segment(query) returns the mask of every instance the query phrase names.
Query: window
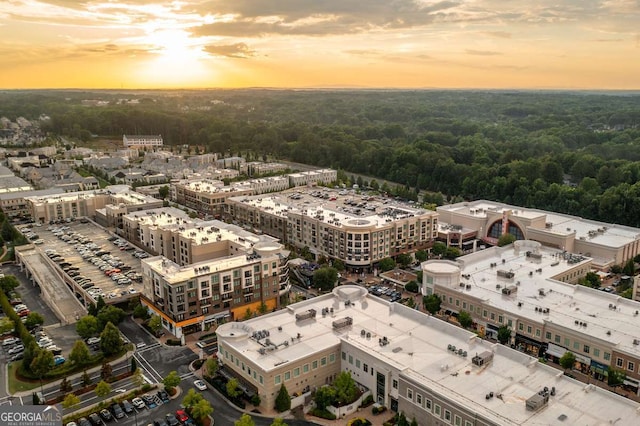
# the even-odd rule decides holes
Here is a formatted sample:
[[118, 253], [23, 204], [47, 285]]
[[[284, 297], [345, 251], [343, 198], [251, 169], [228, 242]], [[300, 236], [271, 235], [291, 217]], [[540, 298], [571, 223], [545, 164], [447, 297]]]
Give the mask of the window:
[[420, 394], [416, 394], [416, 404], [420, 406], [422, 406], [422, 395]]
[[360, 360], [358, 359], [356, 359], [356, 365], [355, 363], [356, 368], [360, 368]]
[[304, 364], [303, 367], [303, 373], [308, 373], [309, 371], [309, 364]]
[[318, 361], [316, 360], [315, 359], [312, 363], [312, 369], [314, 370], [318, 368]]
[[441, 412], [441, 408], [440, 405], [436, 404], [435, 403], [434, 411], [437, 416], [440, 416]]
[[342, 360], [346, 360], [346, 354], [343, 350], [342, 355]]
[[462, 426], [462, 418], [460, 416], [456, 415], [454, 417], [454, 422], [455, 426]]
[[564, 346], [568, 348], [569, 346], [570, 348], [570, 339], [568, 338], [564, 338]]
[[555, 335], [555, 339], [554, 337], [555, 342], [559, 344], [561, 341], [561, 336], [559, 335]]
[[353, 364], [353, 357], [354, 356], [350, 355], [349, 354], [348, 359], [349, 364]]
[[603, 355], [604, 360], [610, 360], [611, 356], [611, 354], [607, 352], [604, 352], [604, 357]]
[[532, 332], [532, 328], [531, 326], [527, 326], [527, 334], [531, 334]]
[[430, 399], [426, 399], [425, 402], [425, 408], [430, 411], [432, 408], [432, 401]]
[[590, 354], [590, 347], [588, 345], [584, 345], [583, 350], [583, 352], [588, 354], [589, 352]]
[[593, 353], [594, 357], [599, 357], [600, 355], [600, 350], [596, 348], [594, 348]]
[[622, 358], [617, 358], [616, 363], [617, 367], [623, 367], [623, 364], [624, 362]]
[[541, 331], [540, 329], [536, 329], [535, 335], [537, 336], [535, 337], [540, 337], [541, 335]]
[[280, 375], [276, 375], [274, 379], [274, 383], [277, 385], [281, 383], [281, 377]]
[[444, 413], [444, 417], [446, 421], [451, 422], [451, 420], [452, 416], [450, 411], [449, 410], [445, 410]]
[[579, 342], [575, 341], [573, 346], [575, 350], [579, 350], [580, 345]]
[[548, 332], [545, 333], [545, 337], [547, 340], [551, 340], [552, 336], [551, 332], [546, 331]]
[[412, 401], [413, 401], [413, 393], [412, 389], [408, 388], [407, 389], [407, 398]]
[[628, 361], [627, 367], [627, 371], [628, 370], [633, 372], [635, 367], [634, 362]]
[[330, 354], [329, 357], [329, 361], [330, 363], [334, 363], [335, 361], [335, 354]]
[[363, 364], [363, 369], [365, 373], [368, 372], [368, 364], [364, 363]]
[[518, 329], [521, 331], [525, 330], [524, 329], [524, 327], [523, 323], [519, 323], [518, 325]]
[[392, 387], [395, 389], [399, 388], [398, 387], [398, 381], [394, 379], [392, 382]]
[[286, 371], [288, 372], [285, 372], [284, 376], [284, 380], [286, 381], [290, 380], [291, 376], [291, 372], [290, 371]]
[[321, 359], [321, 363], [320, 361], [321, 366], [326, 366], [327, 364], [327, 359], [328, 358], [324, 357], [322, 358]]

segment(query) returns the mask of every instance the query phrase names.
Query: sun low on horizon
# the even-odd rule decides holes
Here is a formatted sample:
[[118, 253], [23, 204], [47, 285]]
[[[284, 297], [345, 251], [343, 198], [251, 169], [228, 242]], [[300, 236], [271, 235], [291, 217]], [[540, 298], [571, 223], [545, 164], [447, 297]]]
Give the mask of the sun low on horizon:
[[635, 90], [640, 88], [640, 3], [635, 0], [569, 0], [565, 1], [429, 0], [272, 0], [190, 0], [161, 2], [156, 0], [6, 0], [0, 3], [0, 89], [60, 88], [139, 88], [332, 87], [599, 89]]

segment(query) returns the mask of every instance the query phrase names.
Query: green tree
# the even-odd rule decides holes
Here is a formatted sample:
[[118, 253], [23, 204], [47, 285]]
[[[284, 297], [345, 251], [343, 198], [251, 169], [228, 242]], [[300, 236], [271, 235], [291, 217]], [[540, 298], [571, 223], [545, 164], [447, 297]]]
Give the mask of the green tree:
[[626, 375], [624, 371], [615, 368], [608, 365], [608, 378], [607, 382], [609, 386], [618, 386], [623, 384], [625, 379], [626, 379]]
[[169, 372], [167, 376], [163, 379], [163, 383], [165, 387], [169, 391], [171, 391], [180, 384], [181, 380], [181, 379], [176, 370]]
[[463, 328], [469, 328], [472, 324], [473, 320], [471, 315], [469, 312], [465, 311], [460, 311], [458, 315], [458, 320], [460, 324]]
[[314, 402], [316, 403], [316, 407], [320, 410], [326, 410], [326, 407], [332, 405], [335, 400], [335, 393], [336, 395], [335, 389], [331, 386], [323, 386], [316, 390], [314, 398]]
[[378, 266], [382, 272], [390, 271], [391, 270], [395, 269], [396, 265], [396, 263], [393, 259], [389, 258], [383, 258], [378, 264]]
[[442, 300], [438, 295], [432, 294], [423, 297], [423, 305], [426, 310], [431, 314], [435, 314], [440, 311], [441, 304]]
[[461, 256], [461, 252], [458, 248], [454, 247], [447, 247], [444, 257], [447, 259], [451, 259], [451, 260], [455, 259], [460, 256]]
[[156, 315], [151, 315], [151, 316], [148, 322], [148, 326], [151, 331], [157, 336], [160, 331], [162, 327], [162, 324], [160, 316]]
[[13, 321], [13, 320], [8, 317], [4, 317], [0, 318], [0, 334], [4, 335], [13, 331], [14, 331], [15, 325]]
[[570, 369], [572, 369], [575, 364], [576, 360], [576, 355], [569, 351], [567, 351], [560, 357], [559, 362], [560, 366], [562, 366], [565, 370]]
[[103, 380], [101, 380], [97, 385], [95, 389], [95, 392], [96, 396], [100, 397], [104, 397], [108, 395], [111, 391], [111, 387], [110, 384]]
[[109, 381], [112, 377], [112, 371], [113, 373], [112, 366], [108, 363], [106, 362], [102, 364], [101, 371], [101, 378], [105, 381]]
[[198, 402], [204, 399], [204, 398], [201, 393], [195, 391], [195, 389], [191, 388], [190, 388], [186, 395], [185, 395], [181, 404], [188, 408], [195, 406]]
[[251, 318], [252, 318], [253, 314], [252, 310], [248, 307], [247, 307], [244, 314], [244, 319], [247, 320]]
[[81, 338], [85, 339], [94, 336], [98, 333], [98, 322], [97, 318], [91, 315], [86, 315], [78, 320], [76, 323], [76, 331]]
[[443, 256], [446, 252], [447, 247], [445, 243], [439, 241], [435, 241], [432, 247], [432, 254], [437, 257], [439, 256]]
[[131, 358], [130, 367], [130, 372], [133, 373], [137, 370], [138, 365], [135, 357], [133, 357]]
[[338, 278], [338, 274], [336, 269], [332, 267], [325, 266], [314, 271], [313, 276], [313, 286], [318, 289], [322, 291], [329, 291], [333, 289], [336, 282]]
[[240, 419], [234, 422], [234, 426], [255, 426], [255, 423], [252, 417], [246, 413], [243, 413]]
[[99, 314], [107, 305], [102, 296], [99, 296], [96, 302], [96, 309]]
[[168, 197], [170, 189], [169, 190], [169, 186], [165, 185], [158, 189], [159, 194], [162, 199], [166, 199]]
[[415, 257], [417, 261], [422, 263], [423, 262], [427, 260], [428, 256], [426, 250], [421, 249], [415, 252]]
[[397, 263], [403, 268], [405, 268], [410, 265], [413, 261], [413, 259], [410, 254], [402, 253], [398, 255], [397, 254], [396, 259]]
[[32, 329], [40, 325], [44, 324], [44, 318], [40, 313], [34, 312], [30, 312], [27, 316], [27, 318], [24, 324], [27, 329]]
[[219, 366], [216, 358], [212, 357], [211, 357], [206, 360], [206, 361], [204, 365], [204, 373], [206, 377], [214, 377], [216, 374], [218, 370]]
[[53, 353], [47, 350], [41, 350], [33, 359], [30, 366], [30, 371], [41, 380], [48, 371], [52, 369], [54, 364], [54, 360]]
[[275, 417], [270, 426], [288, 426], [287, 423], [285, 423], [283, 419], [279, 417]]
[[121, 309], [111, 305], [109, 305], [101, 309], [97, 316], [99, 330], [103, 330], [105, 326], [109, 323], [116, 325], [120, 323], [125, 317], [125, 312]]
[[242, 392], [239, 388], [239, 384], [237, 379], [233, 378], [232, 378], [230, 379], [229, 379], [226, 385], [226, 392], [229, 397], [233, 399], [234, 399], [240, 396]]
[[63, 393], [67, 393], [71, 391], [72, 389], [72, 383], [68, 380], [69, 379], [65, 376], [61, 382], [60, 385], [60, 392]]
[[508, 326], [504, 325], [498, 329], [497, 338], [500, 343], [504, 345], [508, 343], [510, 341], [511, 337], [512, 331]]
[[[20, 285], [20, 283], [17, 278], [13, 275], [6, 275], [0, 279], [0, 289], [6, 294], [8, 294]], [[4, 241], [11, 241], [11, 238], [8, 239], [3, 237]]]
[[262, 300], [258, 308], [258, 312], [261, 314], [265, 314], [266, 313], [268, 309], [266, 303], [263, 301]]
[[634, 276], [636, 271], [634, 259], [629, 259], [625, 264], [622, 271], [625, 275], [632, 276]]
[[144, 377], [142, 373], [141, 369], [137, 369], [132, 373], [131, 378], [132, 382], [136, 388], [138, 388], [144, 385]]
[[283, 412], [289, 410], [291, 407], [291, 399], [286, 387], [283, 383], [280, 388], [277, 396], [275, 402], [275, 409], [279, 412]]
[[100, 335], [100, 344], [101, 350], [105, 356], [109, 356], [113, 354], [119, 353], [123, 347], [123, 343], [120, 334], [119, 330], [111, 322], [107, 322], [106, 326]]
[[337, 271], [341, 272], [345, 270], [345, 265], [343, 261], [339, 259], [333, 259], [331, 263], [332, 263], [332, 265]]
[[199, 424], [203, 424], [204, 419], [205, 419], [212, 414], [214, 410], [209, 401], [203, 398], [193, 405], [191, 405], [191, 409], [190, 411], [193, 418], [199, 421]]
[[516, 237], [512, 234], [508, 233], [505, 233], [500, 236], [498, 240], [498, 246], [501, 247], [511, 244], [515, 241], [516, 241]]
[[418, 293], [419, 289], [419, 287], [416, 281], [414, 280], [410, 280], [405, 286], [405, 290], [409, 292], [416, 293]]
[[343, 371], [338, 374], [333, 384], [334, 389], [335, 388], [336, 392], [335, 396], [338, 404], [343, 405], [352, 403], [357, 397], [359, 393], [357, 386], [354, 379], [351, 376], [350, 372]]
[[398, 419], [396, 425], [399, 426], [409, 426], [409, 422], [407, 421], [406, 417], [403, 412], [400, 412], [398, 416]]
[[77, 396], [73, 393], [68, 393], [64, 398], [62, 402], [62, 404], [63, 408], [68, 409], [69, 409], [77, 405], [81, 402], [79, 397]]
[[587, 286], [587, 287], [596, 288], [596, 289], [601, 287], [601, 280], [599, 275], [593, 272], [588, 272], [584, 278], [580, 280], [580, 284]]
[[133, 313], [134, 318], [139, 318], [145, 320], [149, 318], [149, 316], [148, 309], [144, 306], [141, 304], [139, 304], [134, 308]]
[[74, 365], [78, 366], [82, 366], [91, 362], [91, 357], [90, 352], [86, 344], [81, 340], [77, 340], [74, 344], [72, 349], [69, 355], [69, 359]]
[[84, 370], [82, 377], [82, 382], [83, 386], [88, 386], [92, 384], [91, 378], [90, 377], [86, 370]]

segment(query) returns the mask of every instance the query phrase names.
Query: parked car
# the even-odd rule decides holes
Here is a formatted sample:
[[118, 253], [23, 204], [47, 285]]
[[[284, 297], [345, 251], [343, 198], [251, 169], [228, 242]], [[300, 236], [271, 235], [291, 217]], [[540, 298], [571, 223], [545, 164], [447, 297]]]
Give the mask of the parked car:
[[164, 390], [159, 390], [157, 393], [157, 395], [160, 399], [162, 402], [166, 404], [170, 402], [169, 396], [167, 392]]
[[79, 419], [78, 420], [77, 422], [78, 426], [92, 426], [92, 425], [88, 419], [84, 417], [83, 417]]
[[100, 337], [89, 337], [86, 342], [88, 345], [92, 345], [100, 343]]
[[102, 409], [100, 412], [100, 416], [105, 422], [110, 421], [114, 418], [113, 417], [110, 412], [106, 409]]
[[3, 347], [6, 347], [14, 345], [20, 342], [21, 341], [19, 338], [15, 337], [9, 337], [2, 342]]
[[124, 412], [128, 414], [133, 412], [134, 410], [134, 408], [132, 404], [127, 400], [123, 400], [121, 404], [124, 411]]
[[116, 419], [120, 419], [124, 417], [126, 415], [125, 414], [122, 408], [118, 403], [113, 403], [110, 408], [113, 415]]
[[140, 410], [146, 408], [146, 406], [144, 402], [141, 398], [135, 397], [137, 398], [133, 398], [132, 401], [131, 401], [135, 408]]
[[173, 413], [167, 413], [165, 417], [165, 420], [169, 426], [178, 426], [181, 424], [180, 423]]
[[195, 380], [194, 383], [194, 385], [198, 390], [203, 391], [207, 389], [206, 383], [202, 380]]
[[63, 364], [66, 360], [63, 356], [59, 355], [55, 355], [57, 356], [54, 356], [54, 366], [58, 366]]
[[89, 421], [91, 422], [93, 426], [101, 426], [103, 423], [98, 414], [97, 413], [93, 413], [88, 416]]
[[19, 344], [10, 349], [8, 352], [9, 355], [12, 355], [24, 352], [24, 346], [21, 344]]
[[180, 409], [176, 411], [176, 417], [178, 421], [185, 425], [194, 423], [193, 422], [193, 420], [188, 416], [184, 410]]
[[157, 405], [153, 396], [148, 394], [142, 395], [142, 400], [144, 401], [148, 408], [155, 408]]

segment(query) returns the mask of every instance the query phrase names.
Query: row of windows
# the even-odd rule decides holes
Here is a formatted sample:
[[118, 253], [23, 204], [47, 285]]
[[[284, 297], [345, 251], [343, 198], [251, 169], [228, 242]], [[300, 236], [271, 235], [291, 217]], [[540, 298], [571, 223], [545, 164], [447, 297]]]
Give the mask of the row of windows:
[[[631, 361], [626, 361], [626, 370], [630, 371], [631, 372], [635, 372], [635, 363]], [[625, 364], [624, 366], [625, 360], [623, 359], [618, 357], [616, 360], [616, 366], [622, 369], [625, 369]], [[640, 367], [639, 370], [640, 372]]]
[[[425, 398], [419, 393], [415, 393], [415, 400], [413, 389], [407, 387], [407, 392], [406, 396], [408, 400], [429, 412], [433, 415], [442, 419], [448, 424], [452, 424], [456, 426], [463, 426], [463, 419], [458, 415], [453, 415], [451, 411], [447, 409], [443, 409], [439, 404], [433, 403], [431, 399]], [[464, 421], [464, 426], [471, 426], [474, 424], [470, 421]]]
[[335, 354], [330, 354], [328, 358], [323, 356], [321, 359], [312, 361], [311, 363], [306, 363], [301, 367], [297, 367], [292, 370], [284, 372], [284, 374], [279, 374], [274, 377], [274, 384], [278, 385], [282, 383], [282, 380], [289, 381], [292, 377], [295, 378], [299, 377], [302, 374], [306, 374], [313, 370], [317, 369], [319, 364], [322, 368], [327, 365], [327, 359], [330, 364], [335, 363]]

